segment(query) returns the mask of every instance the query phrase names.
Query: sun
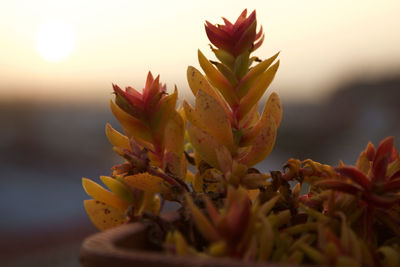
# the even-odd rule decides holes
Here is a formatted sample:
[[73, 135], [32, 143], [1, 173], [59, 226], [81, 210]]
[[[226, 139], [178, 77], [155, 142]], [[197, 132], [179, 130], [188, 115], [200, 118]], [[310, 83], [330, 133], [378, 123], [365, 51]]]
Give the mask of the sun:
[[51, 62], [56, 62], [65, 60], [72, 52], [74, 50], [76, 41], [76, 35], [74, 30], [70, 23], [60, 20], [49, 20], [40, 25], [36, 35], [36, 48], [40, 56], [45, 60]]

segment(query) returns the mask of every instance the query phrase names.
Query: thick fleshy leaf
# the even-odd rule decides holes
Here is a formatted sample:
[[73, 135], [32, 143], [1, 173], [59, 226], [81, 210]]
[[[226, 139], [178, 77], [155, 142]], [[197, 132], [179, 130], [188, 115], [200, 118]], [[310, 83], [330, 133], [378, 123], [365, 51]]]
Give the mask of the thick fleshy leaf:
[[144, 190], [143, 195], [142, 202], [139, 209], [138, 214], [142, 214], [145, 211], [152, 211], [153, 209], [153, 204], [155, 195], [153, 192], [145, 191]]
[[261, 230], [259, 233], [259, 242], [260, 246], [258, 258], [260, 260], [265, 260], [269, 259], [273, 247], [275, 242], [275, 238], [273, 229], [268, 219], [264, 217], [262, 217], [261, 222]]
[[144, 109], [144, 101], [143, 103], [141, 94], [134, 89], [129, 87], [124, 91], [116, 85], [113, 84], [113, 87], [115, 95], [115, 103], [123, 110], [134, 117], [140, 120], [142, 120], [146, 117], [143, 111]]
[[370, 171], [371, 167], [370, 161], [368, 159], [367, 153], [364, 151], [362, 151], [356, 163], [356, 168], [362, 172], [363, 174], [367, 176], [369, 171]]
[[376, 150], [374, 145], [370, 142], [367, 145], [367, 146], [365, 150], [367, 156], [369, 161], [373, 161], [375, 157], [376, 153]]
[[224, 50], [218, 49], [212, 49], [216, 57], [224, 64], [228, 67], [228, 68], [233, 69], [234, 67], [235, 58], [228, 52]]
[[103, 183], [117, 196], [128, 203], [132, 204], [134, 201], [134, 197], [131, 191], [121, 182], [114, 178], [107, 176], [101, 176], [100, 178]]
[[196, 96], [198, 91], [198, 90], [202, 90], [211, 96], [223, 107], [225, 112], [227, 115], [231, 113], [230, 110], [225, 101], [222, 97], [219, 92], [215, 91], [215, 90], [209, 83], [202, 73], [195, 68], [191, 66], [189, 66], [187, 70], [187, 78], [189, 86], [194, 96]]
[[224, 97], [230, 106], [233, 106], [238, 103], [238, 100], [234, 92], [233, 88], [227, 79], [217, 70], [201, 52], [202, 51], [198, 50], [198, 57], [200, 65], [204, 72], [211, 83]]
[[189, 136], [190, 142], [195, 149], [196, 153], [200, 156], [200, 158], [212, 166], [218, 169], [219, 163], [215, 151], [220, 145], [211, 135], [193, 125], [189, 125], [187, 130]]
[[373, 205], [383, 208], [389, 208], [395, 204], [400, 202], [400, 201], [399, 197], [395, 196], [381, 196], [374, 194], [364, 194], [363, 197], [367, 202]]
[[262, 161], [269, 155], [273, 148], [275, 143], [277, 130], [274, 119], [271, 115], [267, 121], [264, 125], [259, 134], [254, 140], [251, 149], [244, 157], [239, 160], [239, 162], [248, 166], [252, 166]]
[[112, 127], [108, 122], [106, 125], [106, 135], [108, 139], [113, 146], [119, 147], [130, 150], [129, 139], [124, 135], [120, 133], [114, 129]]
[[[232, 130], [229, 118], [225, 113], [223, 109], [219, 104], [214, 98], [203, 91], [199, 90], [196, 96], [195, 107], [195, 111], [197, 119], [196, 121], [191, 121], [194, 125], [201, 129], [203, 129], [211, 135], [221, 144], [227, 147], [231, 152], [231, 153], [235, 153], [236, 148], [234, 144]], [[185, 112], [190, 122], [191, 118], [185, 108]]]
[[234, 49], [231, 45], [229, 39], [231, 38], [225, 32], [207, 21], [206, 22], [205, 28], [207, 36], [211, 43], [217, 47], [226, 51], [231, 51]]
[[249, 89], [253, 86], [260, 76], [274, 61], [278, 56], [280, 52], [278, 52], [278, 53], [271, 57], [263, 61], [252, 68], [249, 71], [246, 75], [242, 78], [237, 87], [237, 93], [239, 98], [241, 98], [248, 93]]
[[136, 188], [142, 190], [146, 192], [156, 193], [160, 193], [163, 196], [170, 196], [171, 192], [171, 185], [161, 178], [157, 176], [149, 174], [150, 173], [144, 172], [146, 173], [141, 173], [129, 176], [125, 176], [123, 179], [126, 184], [130, 187], [132, 188]]
[[348, 167], [344, 166], [346, 167], [337, 167], [335, 170], [340, 174], [345, 177], [347, 177], [364, 188], [364, 189], [369, 190], [371, 186], [371, 183], [369, 179], [364, 174], [354, 167], [350, 166]]
[[224, 146], [220, 146], [215, 150], [217, 158], [217, 159], [219, 163], [219, 168], [226, 176], [228, 173], [232, 173], [232, 166], [233, 162], [231, 154], [228, 149]]
[[276, 196], [275, 196], [270, 199], [261, 206], [259, 210], [259, 214], [264, 217], [265, 216], [270, 212], [275, 205], [278, 200], [282, 196], [278, 195]]
[[389, 181], [384, 184], [384, 190], [387, 192], [394, 192], [399, 191], [400, 187], [400, 177]]
[[392, 155], [394, 147], [394, 139], [391, 135], [390, 137], [385, 138], [380, 144], [378, 148], [373, 162], [372, 171], [374, 175], [373, 177], [374, 181], [383, 181], [385, 178], [387, 167], [389, 163], [389, 161]]
[[184, 147], [185, 127], [184, 122], [181, 116], [177, 111], [173, 111], [171, 114], [167, 124], [165, 127], [165, 131], [164, 140], [165, 148], [167, 151], [171, 151], [176, 153], [179, 154], [183, 153]]
[[228, 223], [228, 228], [230, 232], [230, 238], [237, 241], [242, 236], [246, 229], [248, 222], [250, 214], [250, 200], [247, 198], [239, 197], [230, 205], [229, 210], [226, 216]]
[[357, 186], [335, 179], [324, 179], [326, 180], [319, 181], [315, 183], [315, 186], [323, 188], [335, 190], [354, 195], [361, 191], [361, 188]]
[[[251, 26], [256, 20], [256, 14], [255, 9], [246, 19], [246, 16], [244, 12], [238, 19], [235, 24], [236, 30], [233, 34], [233, 38], [236, 40], [238, 40], [240, 36], [243, 36], [244, 34]], [[244, 14], [244, 18], [242, 15]]]
[[382, 266], [392, 266], [390, 267], [400, 266], [400, 256], [399, 252], [394, 249], [393, 247], [389, 246], [383, 246], [378, 249], [378, 252], [382, 254], [383, 256]]
[[122, 212], [123, 212], [128, 208], [129, 204], [123, 200], [119, 198], [111, 192], [105, 189], [98, 184], [89, 179], [85, 178], [82, 178], [82, 184], [87, 194], [92, 197], [96, 200], [106, 203], [108, 205], [120, 210]]
[[256, 189], [267, 185], [267, 178], [269, 178], [268, 175], [260, 173], [248, 173], [250, 174], [246, 174], [241, 180], [240, 183], [248, 189]]
[[303, 243], [299, 243], [298, 246], [312, 261], [318, 264], [323, 265], [325, 262], [325, 256], [320, 253], [319, 251], [312, 247], [308, 245]]
[[212, 221], [213, 224], [216, 225], [221, 217], [216, 208], [208, 197], [205, 196], [204, 199], [205, 205], [208, 215]]
[[211, 223], [207, 218], [193, 202], [193, 201], [190, 196], [186, 195], [186, 202], [187, 206], [191, 213], [193, 217], [193, 220], [197, 228], [204, 237], [208, 240], [212, 242], [218, 241], [220, 238], [218, 233], [214, 226]]
[[102, 202], [92, 199], [90, 200], [84, 200], [84, 206], [87, 213], [94, 226], [101, 231], [116, 227], [120, 225], [124, 224], [128, 221], [124, 215], [124, 213], [117, 209]]
[[238, 55], [244, 52], [244, 51], [248, 51], [252, 48], [256, 35], [257, 22], [256, 21], [254, 16], [254, 21], [252, 21], [241, 36], [239, 40], [235, 43], [234, 52], [235, 50], [234, 55]]
[[167, 151], [164, 156], [164, 169], [168, 171], [167, 172], [171, 173], [175, 176], [178, 177], [183, 180], [185, 179], [186, 172], [186, 168], [187, 166], [185, 157], [183, 153], [178, 154], [172, 151]]
[[282, 109], [280, 99], [278, 95], [274, 91], [268, 99], [266, 104], [265, 104], [263, 112], [258, 122], [254, 126], [253, 128], [243, 135], [240, 141], [240, 146], [246, 146], [251, 145], [253, 141], [267, 122], [269, 117], [272, 116], [274, 119], [277, 128], [279, 126], [281, 121], [282, 115]]
[[[248, 73], [249, 65], [249, 58], [250, 54], [249, 51], [245, 51], [242, 53], [236, 58], [234, 68], [234, 73], [238, 79], [242, 79], [245, 74]], [[233, 84], [236, 86], [237, 84], [238, 83]]]
[[126, 133], [127, 133], [128, 137], [133, 137], [141, 139], [150, 143], [152, 139], [151, 134], [148, 128], [140, 121], [130, 115], [121, 109], [112, 101], [110, 101], [110, 105], [112, 112], [121, 124]]
[[163, 136], [165, 127], [167, 124], [169, 120], [171, 115], [175, 110], [175, 108], [177, 100], [178, 93], [177, 92], [177, 88], [175, 87], [174, 93], [169, 95], [162, 98], [157, 106], [155, 112], [153, 117], [152, 115], [151, 126], [153, 132], [157, 133], [157, 136]]
[[[253, 51], [257, 50], [263, 43], [265, 38], [265, 34], [263, 34], [259, 37], [262, 37], [254, 44]], [[261, 26], [261, 28], [260, 31], [262, 28]]]
[[263, 73], [260, 76], [254, 84], [249, 90], [247, 94], [241, 99], [240, 104], [238, 110], [238, 115], [239, 119], [242, 119], [260, 99], [262, 97], [266, 90], [273, 80], [278, 69], [279, 65], [279, 60]]
[[150, 210], [155, 214], [159, 214], [161, 209], [161, 200], [159, 195], [155, 195], [154, 194], [152, 203], [151, 208]]
[[238, 80], [234, 72], [226, 66], [226, 65], [219, 62], [212, 62], [223, 75], [229, 82], [233, 87], [237, 85], [238, 81]]
[[258, 102], [250, 111], [239, 123], [239, 127], [247, 130], [251, 128], [258, 122], [260, 118], [260, 114], [258, 110], [259, 107]]
[[385, 175], [391, 179], [395, 178], [392, 176], [395, 176], [400, 177], [400, 158], [397, 158], [397, 159], [389, 164]]

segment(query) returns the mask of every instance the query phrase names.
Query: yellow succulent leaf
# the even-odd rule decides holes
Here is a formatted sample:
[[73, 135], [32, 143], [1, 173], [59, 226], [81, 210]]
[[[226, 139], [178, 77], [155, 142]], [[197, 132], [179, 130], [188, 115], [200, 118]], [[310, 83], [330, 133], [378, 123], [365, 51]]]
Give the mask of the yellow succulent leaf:
[[144, 123], [130, 115], [124, 111], [120, 108], [111, 100], [110, 105], [112, 112], [117, 119], [121, 124], [125, 132], [127, 133], [128, 137], [135, 137], [143, 140], [149, 142], [153, 141], [152, 140], [151, 132], [149, 131], [148, 127], [146, 127]]
[[117, 196], [128, 203], [132, 204], [134, 202], [134, 198], [132, 193], [128, 188], [128, 187], [121, 182], [114, 178], [107, 176], [101, 176], [100, 178], [105, 185]]
[[257, 104], [253, 106], [253, 107], [245, 117], [239, 123], [241, 128], [249, 129], [250, 128], [256, 124], [259, 120], [260, 119], [260, 115], [258, 111], [258, 106], [259, 108], [258, 102]]
[[185, 157], [183, 153], [179, 154], [176, 153], [172, 151], [168, 151], [165, 153], [164, 160], [164, 169], [181, 179], [184, 180], [186, 175], [186, 171], [187, 163]]
[[157, 110], [152, 118], [150, 123], [152, 131], [154, 132], [159, 139], [162, 139], [164, 135], [164, 131], [166, 126], [170, 120], [171, 115], [175, 112], [175, 108], [178, 95], [176, 85], [175, 88], [174, 93], [171, 94], [161, 99], [158, 105]]
[[253, 204], [256, 199], [260, 191], [259, 189], [250, 189], [252, 190], [247, 190], [248, 192], [249, 197], [252, 202], [253, 202]]
[[269, 213], [275, 205], [278, 200], [279, 200], [280, 196], [281, 195], [277, 195], [266, 202], [260, 207], [259, 212], [260, 216], [263, 217]]
[[[199, 90], [196, 96], [196, 108], [194, 109], [185, 101], [183, 102], [183, 106], [187, 120], [193, 125], [200, 129], [206, 129], [205, 131], [212, 136], [219, 143], [228, 147], [231, 152], [234, 152], [235, 146], [233, 141], [233, 137], [232, 130], [229, 118], [214, 99], [201, 90]], [[208, 104], [208, 110], [204, 110], [204, 109], [208, 99], [212, 105]]]
[[253, 144], [250, 151], [242, 158], [239, 161], [239, 162], [248, 166], [252, 166], [262, 161], [269, 155], [272, 150], [275, 143], [277, 130], [276, 128], [275, 121], [271, 115], [261, 130], [259, 134], [254, 140]]
[[199, 193], [201, 193], [203, 190], [203, 179], [199, 172], [198, 171], [194, 177], [192, 184], [194, 192]]
[[172, 239], [174, 244], [175, 244], [176, 253], [179, 255], [192, 255], [190, 256], [196, 255], [196, 251], [188, 245], [183, 235], [177, 230], [175, 230], [171, 235], [170, 239]]
[[228, 107], [225, 101], [221, 96], [219, 92], [215, 91], [215, 90], [209, 83], [202, 73], [195, 68], [191, 66], [189, 66], [187, 70], [187, 78], [189, 86], [192, 91], [193, 95], [197, 95], [198, 90], [202, 90], [213, 97], [224, 109], [226, 113], [226, 114], [230, 114], [229, 108]]
[[116, 227], [120, 225], [124, 224], [128, 221], [124, 215], [124, 213], [119, 210], [100, 201], [92, 199], [90, 200], [84, 200], [84, 206], [87, 213], [94, 226], [101, 231]]
[[207, 77], [211, 83], [222, 95], [223, 96], [230, 106], [232, 106], [238, 103], [238, 99], [234, 92], [232, 85], [229, 82], [210, 62], [202, 53], [199, 49], [198, 51], [198, 59], [201, 67], [204, 71]]
[[195, 149], [198, 156], [203, 160], [212, 166], [218, 169], [219, 165], [218, 160], [215, 151], [220, 145], [211, 135], [193, 125], [189, 125], [187, 129], [189, 136], [190, 142]]
[[145, 191], [144, 192], [142, 202], [142, 203], [139, 210], [139, 214], [141, 214], [145, 211], [151, 211], [153, 210], [153, 206], [155, 194], [153, 192]]
[[312, 261], [318, 264], [324, 264], [325, 262], [325, 258], [319, 251], [312, 247], [308, 245], [303, 243], [299, 243], [298, 246]]
[[262, 217], [261, 222], [261, 230], [258, 235], [259, 239], [259, 246], [260, 246], [259, 250], [258, 259], [263, 261], [268, 260], [271, 254], [271, 252], [275, 242], [275, 238], [274, 233], [272, 226], [266, 217]]
[[157, 176], [149, 174], [150, 173], [144, 172], [146, 173], [141, 173], [129, 176], [126, 176], [123, 178], [125, 183], [130, 187], [142, 190], [146, 192], [155, 193], [159, 193], [163, 196], [170, 196], [171, 192], [170, 185], [165, 181], [161, 178]]
[[227, 255], [228, 251], [228, 247], [226, 243], [227, 242], [223, 240], [221, 241], [220, 241], [213, 243], [209, 246], [209, 251], [210, 255], [215, 257], [219, 257]]
[[378, 252], [382, 254], [383, 256], [382, 266], [386, 266], [391, 267], [400, 266], [400, 255], [398, 251], [397, 251], [393, 248], [389, 246], [383, 246], [378, 249]]
[[280, 98], [277, 93], [273, 92], [272, 92], [268, 99], [261, 116], [261, 119], [266, 120], [270, 115], [274, 118], [276, 126], [279, 127], [280, 124], [282, 119], [282, 107]]
[[115, 130], [108, 122], [106, 125], [106, 135], [108, 139], [113, 146], [119, 147], [130, 150], [129, 139], [124, 135]]
[[184, 148], [185, 126], [184, 121], [180, 114], [176, 111], [172, 111], [171, 115], [165, 128], [165, 132], [164, 139], [165, 149], [168, 151], [172, 151], [178, 154], [184, 153], [183, 152]]
[[[358, 240], [357, 236], [351, 228], [349, 228], [350, 238], [351, 245], [352, 251], [352, 255], [358, 262], [362, 262], [363, 257], [362, 254], [362, 249], [360, 245], [360, 241]], [[400, 263], [399, 264], [400, 266]]]
[[219, 60], [230, 68], [233, 69], [235, 61], [235, 57], [233, 56], [228, 52], [224, 50], [220, 49], [212, 49], [215, 55]]
[[265, 186], [268, 184], [267, 180], [269, 177], [268, 175], [260, 173], [248, 173], [250, 174], [246, 174], [243, 178], [242, 176], [241, 179], [240, 183], [248, 189], [256, 189], [262, 187], [260, 186]]
[[220, 238], [218, 233], [214, 226], [211, 223], [207, 218], [193, 202], [192, 198], [188, 195], [186, 195], [186, 203], [193, 217], [193, 220], [197, 228], [202, 235], [208, 240], [212, 242], [218, 241]]
[[268, 122], [268, 118], [271, 116], [274, 118], [277, 129], [280, 124], [282, 117], [282, 111], [280, 99], [278, 95], [274, 91], [268, 99], [261, 116], [257, 123], [246, 133], [242, 137], [240, 141], [240, 146], [247, 146], [251, 145], [256, 137], [260, 132], [264, 125]]
[[390, 177], [394, 175], [396, 172], [400, 171], [400, 157], [397, 158], [397, 159], [389, 164], [387, 169], [386, 176]]
[[96, 200], [103, 202], [110, 206], [118, 209], [122, 212], [123, 212], [128, 208], [129, 204], [123, 200], [114, 195], [113, 193], [105, 189], [98, 184], [89, 179], [85, 178], [82, 178], [82, 184], [87, 194], [92, 197]]
[[[334, 266], [341, 267], [346, 267], [350, 266], [359, 267], [364, 266], [362, 265], [354, 259], [350, 257], [346, 256], [338, 256], [336, 260], [336, 265]], [[382, 265], [385, 266], [391, 266], [389, 265]], [[397, 266], [399, 265], [394, 265]]]
[[226, 176], [228, 173], [232, 173], [232, 169], [233, 161], [230, 151], [224, 146], [220, 146], [215, 150], [217, 158], [217, 159], [219, 163], [219, 168]]
[[242, 79], [237, 87], [238, 94], [239, 98], [241, 98], [246, 95], [251, 87], [257, 80], [260, 76], [273, 62], [278, 56], [280, 52], [278, 52], [278, 53], [271, 57], [263, 61], [252, 68], [249, 71]]
[[151, 209], [151, 211], [155, 214], [159, 214], [159, 213], [161, 209], [161, 200], [159, 195], [154, 195], [152, 204]]
[[368, 173], [371, 167], [370, 161], [368, 159], [367, 155], [365, 151], [362, 151], [360, 155], [358, 159], [357, 158], [356, 166], [358, 170], [359, 170], [366, 175], [368, 175]]
[[195, 106], [196, 120], [192, 122], [196, 126], [201, 129], [203, 129], [211, 135], [221, 144], [227, 147], [231, 152], [231, 153], [235, 153], [235, 146], [234, 144], [232, 130], [229, 117], [226, 114], [223, 109], [219, 104], [214, 98], [203, 91], [199, 90], [196, 96]]
[[263, 73], [260, 76], [260, 77], [249, 90], [247, 94], [241, 99], [240, 104], [238, 110], [238, 115], [239, 119], [242, 119], [260, 99], [262, 97], [266, 90], [273, 80], [278, 69], [279, 65], [279, 61], [273, 65]]

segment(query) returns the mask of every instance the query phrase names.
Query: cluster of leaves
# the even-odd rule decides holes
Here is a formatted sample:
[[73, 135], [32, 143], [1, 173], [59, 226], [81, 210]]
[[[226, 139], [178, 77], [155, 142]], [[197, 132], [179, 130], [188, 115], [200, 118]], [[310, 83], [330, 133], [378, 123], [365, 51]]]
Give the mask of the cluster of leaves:
[[262, 28], [258, 31], [255, 11], [248, 16], [245, 10], [233, 24], [224, 18], [224, 25], [215, 26], [206, 21], [205, 29], [217, 61], [210, 61], [198, 50], [198, 59], [204, 74], [192, 66], [188, 66], [187, 79], [195, 98], [194, 107], [184, 100], [181, 108], [176, 108], [177, 89], [170, 95], [163, 84], [149, 72], [144, 89], [140, 92], [130, 87], [123, 90], [114, 84], [115, 100], [110, 102], [111, 110], [122, 126], [124, 134], [107, 125], [106, 134], [116, 153], [125, 159], [124, 163], [113, 167], [111, 175], [100, 177], [109, 190], [90, 180], [83, 177], [83, 187], [93, 199], [83, 202], [89, 217], [98, 229], [105, 230], [126, 223], [152, 219], [154, 224], [163, 221], [158, 216], [166, 200], [180, 203], [177, 219], [169, 225], [156, 242], [168, 253], [182, 255], [229, 257], [252, 261], [264, 261], [345, 266], [400, 266], [400, 159], [392, 137], [383, 140], [377, 149], [370, 143], [360, 156], [355, 167], [342, 165], [335, 168], [309, 160], [301, 161], [292, 158], [285, 164], [283, 172], [261, 173], [253, 166], [265, 159], [273, 149], [282, 114], [280, 99], [276, 93], [270, 94], [260, 115], [259, 102], [279, 68], [278, 53], [265, 61], [251, 55], [265, 40]]

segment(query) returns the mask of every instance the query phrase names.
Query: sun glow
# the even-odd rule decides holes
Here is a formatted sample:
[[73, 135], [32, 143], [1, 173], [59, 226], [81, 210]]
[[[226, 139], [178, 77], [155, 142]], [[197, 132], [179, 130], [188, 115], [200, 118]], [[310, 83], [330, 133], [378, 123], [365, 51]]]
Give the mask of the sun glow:
[[36, 39], [36, 47], [38, 52], [43, 59], [47, 61], [53, 62], [62, 61], [66, 59], [72, 52], [75, 46], [76, 41], [76, 37], [75, 32], [72, 26], [68, 23], [64, 21], [60, 20], [50, 20], [43, 23], [40, 27], [37, 32]]

